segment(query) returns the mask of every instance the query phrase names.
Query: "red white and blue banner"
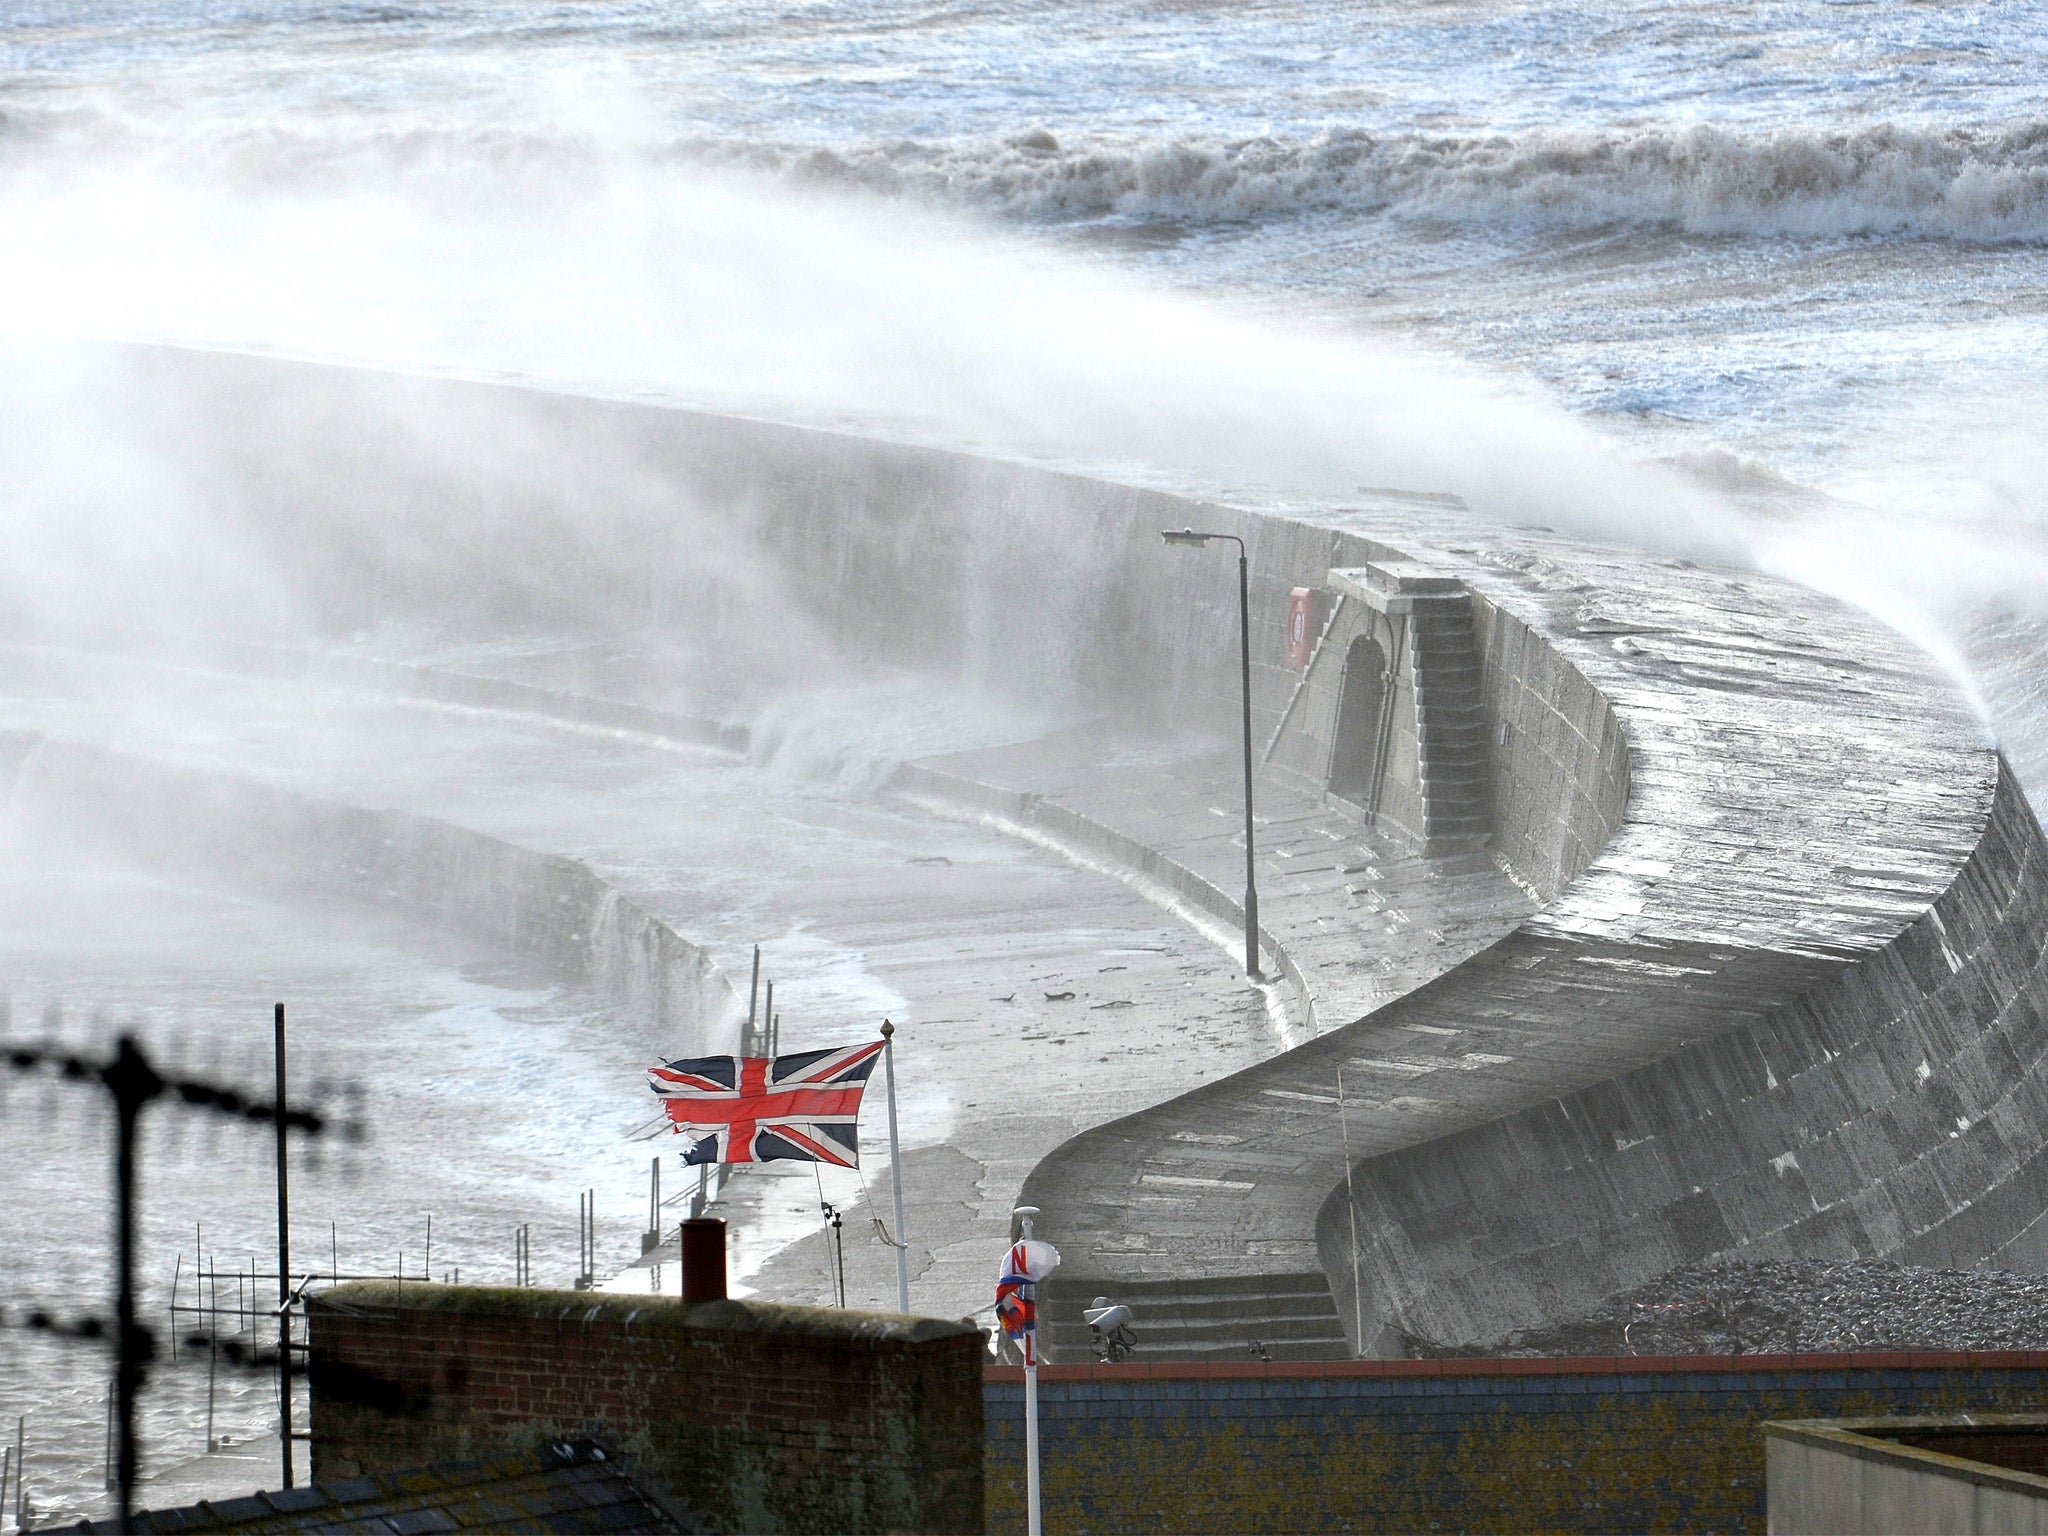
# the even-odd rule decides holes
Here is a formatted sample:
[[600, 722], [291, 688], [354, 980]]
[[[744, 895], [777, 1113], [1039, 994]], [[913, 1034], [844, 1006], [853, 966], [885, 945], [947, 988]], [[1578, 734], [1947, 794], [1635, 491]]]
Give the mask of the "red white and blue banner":
[[1026, 1238], [1013, 1244], [1006, 1255], [997, 1286], [995, 1310], [1004, 1335], [1019, 1343], [1026, 1365], [1036, 1365], [1035, 1341], [1036, 1326], [1035, 1285], [1050, 1274], [1060, 1264], [1060, 1254], [1051, 1243]]
[[692, 1138], [693, 1144], [682, 1160], [687, 1164], [764, 1162], [774, 1160], [804, 1160], [844, 1167], [858, 1167], [858, 1117], [862, 1094], [884, 1042], [876, 1041], [852, 1047], [788, 1054], [770, 1058], [724, 1056], [681, 1059], [648, 1069], [651, 1090], [661, 1099], [675, 1133]]

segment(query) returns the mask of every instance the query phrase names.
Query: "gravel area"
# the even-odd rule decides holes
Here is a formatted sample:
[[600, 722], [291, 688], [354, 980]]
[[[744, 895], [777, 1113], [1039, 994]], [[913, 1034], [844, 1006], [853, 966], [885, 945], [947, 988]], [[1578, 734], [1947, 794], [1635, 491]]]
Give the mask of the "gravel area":
[[2048, 1277], [1993, 1270], [1942, 1270], [1875, 1261], [1788, 1261], [1683, 1267], [1571, 1323], [1518, 1333], [1485, 1347], [1449, 1349], [1411, 1338], [1411, 1355], [1422, 1358], [1450, 1356], [1661, 1355], [1843, 1351], [2048, 1349]]

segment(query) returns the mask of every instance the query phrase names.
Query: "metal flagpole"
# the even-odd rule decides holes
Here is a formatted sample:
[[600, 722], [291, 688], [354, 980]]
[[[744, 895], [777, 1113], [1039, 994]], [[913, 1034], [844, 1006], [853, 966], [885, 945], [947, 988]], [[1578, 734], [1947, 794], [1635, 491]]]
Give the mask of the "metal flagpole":
[[1348, 1148], [1348, 1124], [1341, 1061], [1337, 1068], [1337, 1083], [1340, 1114], [1340, 1134], [1342, 1138], [1346, 1177], [1347, 1206], [1350, 1225], [1351, 1266], [1354, 1292], [1354, 1335], [1356, 1356], [1365, 1357], [1362, 1320], [1362, 1298], [1358, 1254], [1357, 1219], [1351, 1159]]
[[274, 1118], [276, 1142], [276, 1188], [278, 1208], [279, 1289], [279, 1373], [282, 1488], [294, 1487], [294, 1462], [292, 1396], [290, 1250], [287, 1138], [287, 1054], [285, 1008], [281, 1001], [274, 1007], [274, 1044], [276, 1095]]
[[[754, 945], [753, 952], [749, 999], [749, 1009], [745, 1036], [750, 1038], [756, 1025], [759, 996], [760, 974], [760, 946]], [[747, 1040], [743, 1037], [742, 1055], [747, 1054]]]
[[[1035, 1318], [1034, 1312], [1033, 1325], [1025, 1330], [1020, 1338], [1025, 1362], [1025, 1402], [1027, 1481], [1027, 1536], [1042, 1536], [1042, 1509], [1040, 1480], [1037, 1388], [1038, 1384]], [[1038, 1207], [1018, 1207], [1016, 1213], [1020, 1219], [1022, 1240], [1028, 1244], [1033, 1238], [1033, 1218], [1040, 1213]], [[1035, 1283], [1031, 1298], [1035, 1309]]]
[[900, 1313], [909, 1313], [907, 1241], [904, 1225], [903, 1172], [900, 1154], [895, 1073], [893, 1067], [893, 1024], [885, 1019], [880, 1029], [884, 1042], [885, 1075], [887, 1090], [895, 1228], [894, 1232]]

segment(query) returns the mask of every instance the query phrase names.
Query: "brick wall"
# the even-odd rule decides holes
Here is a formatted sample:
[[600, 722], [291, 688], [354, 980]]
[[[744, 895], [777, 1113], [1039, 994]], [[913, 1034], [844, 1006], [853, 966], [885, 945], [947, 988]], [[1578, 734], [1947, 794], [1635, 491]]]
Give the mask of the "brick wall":
[[984, 1442], [981, 1335], [961, 1323], [735, 1301], [699, 1303], [543, 1291], [366, 1282], [337, 1287], [311, 1303], [312, 1446], [315, 1477], [326, 1479], [529, 1448], [547, 1439], [593, 1435], [633, 1455], [715, 1529], [725, 1531], [968, 1531], [982, 1528]]
[[[1653, 1359], [1375, 1361], [1285, 1365], [1055, 1366], [1040, 1370], [1045, 1527], [1072, 1536], [1095, 1532], [1450, 1531], [1764, 1531], [1765, 1449], [1759, 1426], [1766, 1420], [1974, 1410], [2048, 1409], [2048, 1354], [2000, 1353]], [[989, 1532], [1023, 1530], [1022, 1371], [987, 1369]]]

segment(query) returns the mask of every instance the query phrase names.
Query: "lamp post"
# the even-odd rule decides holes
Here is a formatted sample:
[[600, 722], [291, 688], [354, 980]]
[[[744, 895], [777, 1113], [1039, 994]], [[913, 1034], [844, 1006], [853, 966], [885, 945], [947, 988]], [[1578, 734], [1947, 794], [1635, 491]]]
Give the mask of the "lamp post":
[[1202, 547], [1212, 540], [1227, 540], [1237, 544], [1240, 605], [1240, 632], [1246, 881], [1244, 903], [1245, 927], [1245, 966], [1247, 976], [1255, 980], [1262, 979], [1259, 963], [1257, 900], [1254, 855], [1253, 778], [1249, 645], [1248, 554], [1243, 539], [1236, 535], [1187, 530], [1162, 530], [1162, 538], [1170, 545]]

